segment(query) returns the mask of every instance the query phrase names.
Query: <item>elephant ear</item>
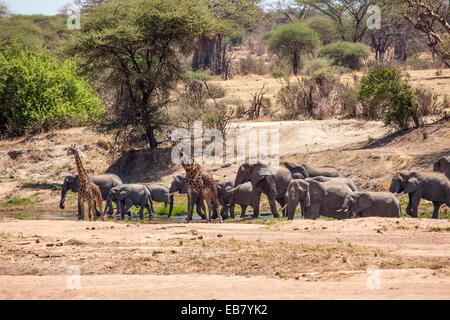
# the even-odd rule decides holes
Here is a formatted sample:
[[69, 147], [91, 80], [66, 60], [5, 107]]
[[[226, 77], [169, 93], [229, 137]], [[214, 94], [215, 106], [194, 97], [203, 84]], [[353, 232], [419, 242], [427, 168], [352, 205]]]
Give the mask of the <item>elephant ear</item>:
[[322, 201], [328, 194], [327, 190], [323, 187], [321, 183], [313, 180], [312, 179], [309, 183], [310, 196], [311, 202], [313, 202]]
[[408, 179], [405, 187], [404, 190], [405, 193], [409, 193], [413, 192], [420, 187], [421, 183], [418, 178], [412, 177]]
[[366, 209], [372, 206], [374, 201], [374, 200], [373, 196], [370, 193], [364, 192], [360, 194], [359, 195], [357, 204], [358, 210], [359, 211], [361, 211]]
[[268, 167], [257, 165], [255, 165], [253, 169], [251, 177], [251, 181], [252, 185], [255, 185], [260, 181], [266, 177], [266, 176], [271, 175], [271, 171]]

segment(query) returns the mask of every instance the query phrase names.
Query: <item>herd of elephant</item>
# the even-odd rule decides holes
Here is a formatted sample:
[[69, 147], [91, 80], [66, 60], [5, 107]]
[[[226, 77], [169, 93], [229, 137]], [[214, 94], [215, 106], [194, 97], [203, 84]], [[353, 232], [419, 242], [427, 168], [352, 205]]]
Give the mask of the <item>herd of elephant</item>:
[[[322, 216], [338, 219], [375, 216], [388, 217], [401, 217], [401, 206], [395, 195], [402, 192], [409, 195], [409, 202], [405, 212], [412, 217], [417, 217], [419, 203], [422, 198], [431, 201], [434, 207], [432, 218], [437, 219], [440, 207], [444, 204], [450, 207], [450, 156], [444, 156], [434, 163], [433, 172], [396, 172], [392, 179], [389, 192], [380, 192], [360, 191], [352, 180], [343, 176], [333, 167], [316, 167], [306, 164], [296, 164], [289, 162], [283, 162], [276, 168], [260, 163], [242, 164], [239, 168], [234, 181], [218, 181], [217, 186], [218, 201], [222, 209], [214, 208], [214, 216], [221, 215], [223, 219], [234, 218], [235, 205], [241, 205], [241, 218], [245, 217], [247, 207], [251, 206], [253, 210], [253, 218], [259, 218], [260, 195], [264, 193], [268, 199], [272, 215], [279, 218], [276, 202], [282, 207], [282, 215], [290, 220], [294, 218], [296, 209], [300, 204], [302, 216], [306, 219], [316, 219]], [[140, 207], [139, 215], [143, 220], [144, 208], [148, 210], [150, 219], [154, 216], [153, 201], [169, 204], [169, 218], [173, 212], [174, 193], [186, 194], [186, 187], [183, 175], [175, 176], [169, 188], [161, 185], [149, 186], [141, 184], [123, 184], [122, 180], [115, 174], [90, 175], [91, 180], [100, 187], [102, 197], [106, 202], [105, 212], [110, 215], [114, 213], [112, 202], [116, 204], [117, 211], [122, 220], [132, 206]], [[63, 209], [67, 191], [77, 192], [80, 180], [76, 174], [65, 177], [62, 189], [60, 208]], [[194, 194], [192, 201], [195, 205], [197, 213], [202, 219], [206, 219], [199, 198]], [[78, 203], [78, 216], [81, 217], [80, 205]]]

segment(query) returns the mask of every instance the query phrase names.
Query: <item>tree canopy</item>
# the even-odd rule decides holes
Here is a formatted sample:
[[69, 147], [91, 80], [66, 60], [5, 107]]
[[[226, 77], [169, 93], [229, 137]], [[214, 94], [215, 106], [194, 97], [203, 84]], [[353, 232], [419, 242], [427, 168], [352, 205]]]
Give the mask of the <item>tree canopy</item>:
[[180, 53], [189, 52], [198, 37], [203, 35], [210, 36], [216, 33], [217, 22], [203, 1], [191, 0], [118, 0], [91, 8], [82, 25], [82, 29], [69, 41], [66, 51], [69, 55], [74, 54], [81, 65], [94, 76], [99, 78], [113, 90], [115, 99], [110, 116], [106, 118], [103, 124], [106, 131], [113, 132], [123, 142], [147, 140], [151, 148], [156, 148], [158, 144], [154, 132], [166, 123], [163, 108], [170, 100], [170, 92], [176, 85], [182, 73], [182, 67], [180, 63]]
[[312, 53], [318, 46], [320, 42], [319, 37], [316, 32], [305, 24], [299, 23], [291, 23], [278, 27], [264, 35], [264, 39], [269, 43], [269, 49], [280, 56], [288, 58], [292, 61], [293, 74], [297, 75], [299, 67], [300, 58], [302, 54]]

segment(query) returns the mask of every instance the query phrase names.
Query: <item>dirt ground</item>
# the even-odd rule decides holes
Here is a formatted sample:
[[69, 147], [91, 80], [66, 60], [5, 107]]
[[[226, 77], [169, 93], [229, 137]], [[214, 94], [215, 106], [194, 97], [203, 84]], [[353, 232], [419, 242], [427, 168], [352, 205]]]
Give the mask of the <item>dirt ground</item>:
[[[21, 221], [6, 219], [0, 221], [0, 299], [233, 299], [450, 299], [450, 220], [369, 218], [349, 221], [311, 221], [297, 220], [290, 222], [203, 224], [89, 222], [61, 221]], [[67, 269], [76, 265], [80, 271], [80, 289], [72, 289], [71, 275]], [[372, 267], [379, 271], [371, 274]]]

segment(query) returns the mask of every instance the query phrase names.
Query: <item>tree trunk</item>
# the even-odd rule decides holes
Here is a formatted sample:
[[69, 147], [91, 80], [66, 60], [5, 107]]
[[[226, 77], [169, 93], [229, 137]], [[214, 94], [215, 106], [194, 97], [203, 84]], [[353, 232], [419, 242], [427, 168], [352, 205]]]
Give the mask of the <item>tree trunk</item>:
[[395, 40], [394, 47], [394, 56], [395, 60], [400, 61], [406, 61], [407, 59], [407, 44], [405, 38], [401, 36], [400, 36]]
[[149, 144], [150, 148], [150, 150], [156, 149], [158, 145], [158, 144], [154, 135], [154, 128], [152, 125], [148, 125], [146, 128], [146, 132], [147, 140]]
[[299, 55], [297, 51], [296, 51], [295, 50], [293, 57], [293, 71], [294, 75], [297, 75], [298, 73]]

